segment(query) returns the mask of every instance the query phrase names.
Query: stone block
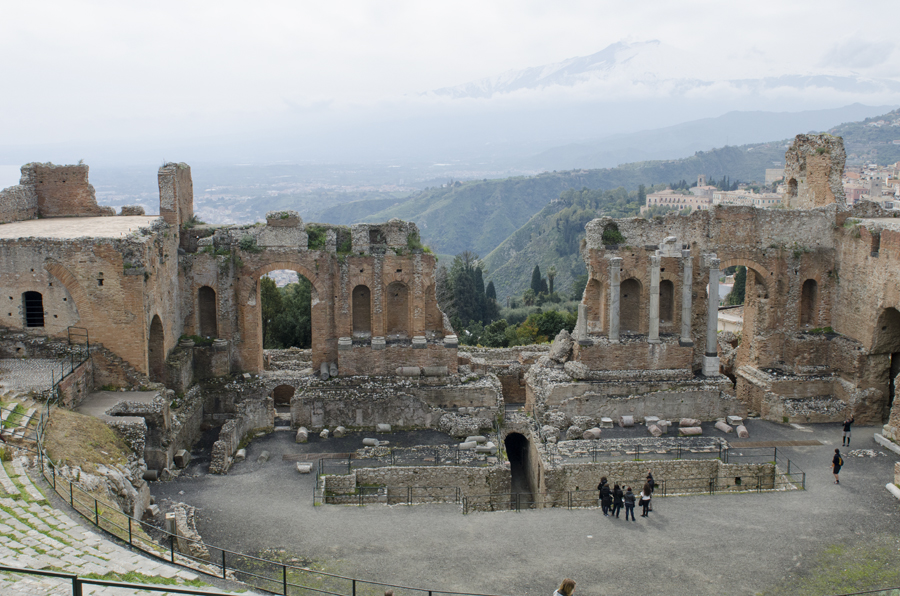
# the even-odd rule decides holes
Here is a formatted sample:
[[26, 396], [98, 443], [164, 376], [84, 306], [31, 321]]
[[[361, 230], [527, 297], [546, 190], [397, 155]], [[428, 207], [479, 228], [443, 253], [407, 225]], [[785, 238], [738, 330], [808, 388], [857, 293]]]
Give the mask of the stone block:
[[443, 342], [444, 347], [450, 349], [458, 349], [458, 337], [455, 335], [448, 335], [444, 337]]
[[750, 437], [749, 433], [747, 429], [744, 425], [739, 425], [736, 430], [738, 438], [745, 439]]
[[378, 439], [374, 438], [364, 438], [362, 442], [363, 445], [366, 446], [377, 447], [380, 443]]
[[694, 427], [680, 427], [679, 432], [681, 436], [697, 436], [702, 435], [702, 428], [698, 426]]
[[425, 376], [433, 377], [438, 376], [446, 376], [450, 373], [448, 367], [444, 366], [427, 366], [422, 368], [422, 371]]
[[320, 379], [323, 381], [327, 381], [330, 377], [330, 375], [328, 363], [323, 362], [320, 367]]
[[329, 373], [331, 377], [337, 377], [338, 375], [338, 365], [332, 362], [329, 366]]
[[657, 425], [659, 422], [659, 417], [655, 416], [645, 416], [644, 419], [644, 423], [648, 426], [653, 425]]
[[297, 471], [301, 474], [307, 474], [311, 473], [312, 469], [312, 463], [308, 462], [297, 462], [296, 467]]
[[270, 458], [270, 452], [263, 450], [257, 459], [257, 463], [263, 463], [267, 462]]
[[145, 518], [149, 517], [154, 518], [159, 515], [160, 511], [159, 506], [155, 504], [152, 504], [145, 508], [144, 515]]
[[679, 427], [697, 427], [701, 425], [701, 421], [699, 419], [687, 418], [682, 418], [679, 422]]
[[391, 426], [390, 424], [378, 423], [380, 424], [376, 424], [376, 432], [383, 433], [390, 433], [391, 431]]
[[323, 439], [327, 439], [328, 438], [330, 433], [329, 429], [325, 428], [320, 432], [319, 436]]
[[471, 436], [468, 436], [465, 441], [467, 442], [471, 442], [473, 441], [479, 444], [483, 444], [487, 442], [487, 438], [485, 436], [479, 435], [475, 435]]
[[614, 423], [611, 417], [601, 417], [600, 422], [600, 428], [612, 428], [614, 427]]
[[558, 363], [564, 363], [568, 358], [572, 350], [573, 342], [571, 337], [567, 330], [563, 329], [557, 335], [552, 344], [548, 355], [551, 360]]
[[386, 347], [386, 341], [384, 337], [373, 337], [371, 340], [371, 348], [374, 350], [384, 350]]
[[246, 458], [246, 449], [243, 448], [236, 451], [233, 458], [235, 462], [244, 461]]
[[348, 337], [339, 337], [338, 340], [338, 350], [343, 351], [352, 350], [352, 338]]
[[672, 426], [672, 422], [668, 420], [660, 420], [657, 424], [656, 426], [658, 426], [663, 434], [667, 434], [668, 433], [668, 429]]
[[471, 450], [475, 449], [479, 444], [475, 441], [467, 441], [459, 444], [457, 449], [464, 450]]
[[191, 459], [191, 456], [189, 452], [183, 449], [177, 452], [173, 457], [174, 464], [179, 468], [185, 468], [189, 463]]
[[575, 425], [572, 425], [567, 429], [566, 434], [566, 440], [574, 440], [581, 439], [583, 435], [584, 429]]
[[333, 436], [336, 438], [342, 438], [346, 436], [347, 432], [346, 428], [342, 426], [339, 426], [334, 429]]
[[601, 429], [598, 427], [594, 427], [584, 431], [582, 438], [586, 440], [597, 440], [601, 438]]
[[399, 376], [411, 377], [415, 377], [420, 376], [421, 372], [420, 367], [410, 366], [406, 366], [404, 367], [398, 367], [396, 370], [396, 374]]
[[737, 426], [742, 424], [742, 418], [739, 416], [730, 415], [726, 417], [726, 420], [728, 424], [733, 426]]
[[663, 433], [662, 429], [656, 424], [650, 424], [652, 425], [648, 425], [648, 430], [651, 435], [655, 437], [660, 437]]
[[620, 427], [625, 428], [634, 427], [634, 416], [629, 415], [619, 417], [619, 423]]
[[416, 336], [412, 338], [412, 349], [425, 349], [427, 346], [427, 339], [423, 336]]
[[295, 438], [295, 443], [305, 443], [308, 441], [309, 431], [304, 427], [300, 427], [297, 432]]
[[734, 432], [733, 428], [725, 422], [720, 420], [715, 423], [715, 428], [722, 432], [729, 433]]

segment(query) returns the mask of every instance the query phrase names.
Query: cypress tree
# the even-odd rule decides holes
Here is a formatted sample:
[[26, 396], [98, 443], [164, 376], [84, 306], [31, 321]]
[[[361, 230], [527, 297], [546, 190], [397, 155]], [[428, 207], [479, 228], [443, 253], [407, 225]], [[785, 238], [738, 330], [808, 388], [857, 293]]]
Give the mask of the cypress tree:
[[541, 272], [539, 267], [540, 266], [536, 264], [533, 270], [530, 287], [534, 291], [535, 295], [541, 293], [542, 289], [542, 279]]
[[485, 290], [485, 294], [489, 299], [496, 300], [496, 294], [495, 287], [493, 281], [489, 281], [487, 286]]

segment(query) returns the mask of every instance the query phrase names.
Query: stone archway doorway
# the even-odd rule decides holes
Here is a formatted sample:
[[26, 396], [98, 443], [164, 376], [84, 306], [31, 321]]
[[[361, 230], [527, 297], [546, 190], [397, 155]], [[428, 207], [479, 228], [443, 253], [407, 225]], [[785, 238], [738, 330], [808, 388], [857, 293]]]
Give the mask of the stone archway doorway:
[[528, 439], [520, 433], [512, 432], [506, 436], [504, 443], [508, 459], [510, 463], [511, 480], [510, 484], [511, 500], [511, 507], [532, 507], [534, 503], [534, 489], [531, 478], [531, 464], [530, 445]]
[[897, 377], [900, 372], [900, 311], [892, 307], [884, 310], [881, 314], [876, 324], [874, 338], [870, 357], [875, 366], [883, 370], [883, 380], [886, 397], [881, 417], [886, 420], [889, 415], [897, 389]]
[[165, 347], [164, 332], [160, 317], [155, 314], [150, 325], [148, 344], [148, 375], [151, 381], [165, 383]]

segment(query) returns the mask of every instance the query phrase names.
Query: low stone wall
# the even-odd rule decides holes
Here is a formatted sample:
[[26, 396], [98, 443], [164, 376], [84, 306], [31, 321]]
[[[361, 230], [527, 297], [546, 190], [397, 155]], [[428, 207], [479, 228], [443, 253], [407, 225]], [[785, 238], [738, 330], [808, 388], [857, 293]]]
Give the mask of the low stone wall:
[[636, 370], [681, 369], [692, 370], [693, 348], [680, 346], [677, 338], [662, 337], [660, 343], [648, 343], [645, 336], [637, 336], [641, 339], [632, 340], [624, 338], [618, 343], [611, 343], [605, 338], [592, 338], [591, 345], [581, 345], [576, 342], [573, 348], [573, 359], [583, 364], [592, 370]]
[[72, 373], [65, 377], [59, 382], [58, 389], [62, 407], [72, 409], [80, 405], [84, 398], [90, 393], [94, 386], [93, 371], [93, 363], [91, 359], [87, 359], [75, 369]]
[[457, 349], [444, 347], [441, 343], [429, 342], [424, 349], [418, 349], [409, 344], [389, 344], [382, 349], [373, 349], [371, 345], [352, 345], [349, 350], [338, 349], [338, 371], [339, 376], [372, 375], [395, 375], [398, 368], [403, 367], [447, 367], [449, 374], [457, 373]]
[[595, 490], [600, 478], [605, 476], [611, 484], [630, 486], [636, 494], [641, 490], [646, 480], [647, 470], [652, 469], [657, 485], [665, 482], [667, 494], [709, 492], [710, 481], [715, 481], [716, 492], [739, 491], [774, 488], [776, 471], [773, 463], [753, 464], [726, 464], [717, 459], [699, 460], [643, 461], [620, 461], [589, 463], [570, 463], [546, 466], [543, 477], [542, 495], [538, 499], [545, 507], [566, 506], [566, 491]]
[[38, 214], [38, 197], [33, 185], [16, 185], [0, 190], [0, 224], [32, 219], [36, 219]]
[[144, 419], [140, 418], [136, 420], [132, 419], [115, 419], [107, 421], [107, 425], [113, 429], [125, 442], [128, 446], [138, 458], [143, 459], [145, 455], [146, 440], [148, 428]]
[[237, 404], [237, 414], [235, 418], [224, 423], [220, 431], [218, 440], [213, 444], [209, 473], [226, 474], [232, 463], [232, 458], [240, 443], [250, 431], [263, 430], [272, 431], [274, 421], [274, 401], [270, 396], [262, 400], [248, 400]]

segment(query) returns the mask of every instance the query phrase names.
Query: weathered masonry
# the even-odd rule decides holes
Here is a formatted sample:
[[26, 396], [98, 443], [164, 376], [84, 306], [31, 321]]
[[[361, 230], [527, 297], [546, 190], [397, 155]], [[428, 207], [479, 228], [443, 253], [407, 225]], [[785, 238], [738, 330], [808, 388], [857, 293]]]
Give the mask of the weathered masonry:
[[141, 208], [124, 207], [117, 217], [111, 208], [97, 205], [86, 166], [23, 165], [20, 185], [0, 191], [0, 287], [5, 302], [0, 325], [38, 335], [63, 336], [69, 326], [87, 327], [94, 342], [100, 343], [155, 381], [182, 385], [193, 376], [194, 359], [181, 360], [182, 367], [167, 361], [182, 334], [216, 338], [215, 354], [202, 364], [199, 378], [263, 369], [262, 333], [259, 278], [273, 270], [290, 269], [306, 277], [313, 286], [312, 316], [313, 366], [341, 375], [395, 375], [400, 368], [438, 368], [444, 375], [456, 372], [456, 337], [436, 303], [434, 284], [435, 257], [421, 249], [416, 225], [396, 220], [380, 225], [361, 224], [352, 227], [308, 226], [292, 211], [269, 213], [266, 225], [224, 227], [193, 226], [193, 195], [190, 167], [170, 162], [159, 169], [160, 216], [145, 216]]

